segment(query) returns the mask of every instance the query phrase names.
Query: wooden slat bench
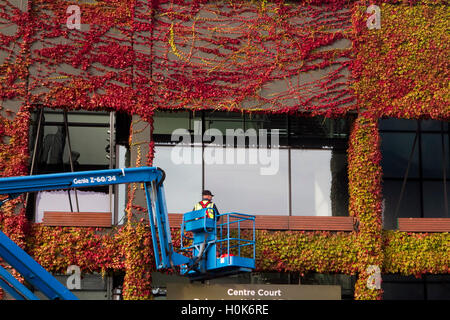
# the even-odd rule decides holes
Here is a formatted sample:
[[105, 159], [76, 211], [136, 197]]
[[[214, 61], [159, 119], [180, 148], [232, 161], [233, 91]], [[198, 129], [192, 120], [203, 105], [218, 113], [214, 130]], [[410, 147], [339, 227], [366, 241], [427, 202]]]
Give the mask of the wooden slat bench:
[[111, 227], [112, 223], [112, 217], [111, 212], [62, 212], [44, 211], [43, 224], [46, 226], [63, 226], [86, 227]]
[[[286, 216], [264, 215], [256, 215], [255, 224], [255, 229], [272, 230], [294, 230], [317, 231], [354, 231], [354, 217], [328, 217], [306, 216]], [[180, 228], [182, 221], [182, 214], [169, 214], [169, 222], [171, 227]], [[250, 223], [243, 222], [241, 224], [241, 228], [246, 228], [250, 227]]]
[[398, 230], [408, 232], [450, 232], [450, 218], [398, 218]]

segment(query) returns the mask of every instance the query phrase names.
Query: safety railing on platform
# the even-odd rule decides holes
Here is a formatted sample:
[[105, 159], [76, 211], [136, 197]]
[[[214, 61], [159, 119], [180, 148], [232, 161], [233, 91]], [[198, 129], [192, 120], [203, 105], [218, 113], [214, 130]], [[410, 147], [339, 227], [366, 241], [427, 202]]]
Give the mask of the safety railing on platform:
[[[217, 224], [218, 231], [217, 240], [216, 240], [218, 255], [222, 263], [225, 258], [229, 265], [231, 262], [231, 257], [235, 256], [239, 257], [243, 257], [243, 248], [251, 246], [250, 253], [251, 257], [247, 256], [247, 258], [255, 259], [256, 252], [255, 241], [255, 216], [233, 212], [220, 215], [221, 222]], [[252, 230], [250, 239], [242, 237], [249, 234], [244, 234], [242, 229]]]
[[[188, 232], [197, 232], [201, 230], [205, 232], [215, 232], [215, 240], [208, 241], [207, 245], [214, 243], [217, 245], [217, 258], [223, 259], [227, 258], [228, 264], [231, 264], [231, 257], [243, 257], [243, 248], [251, 246], [252, 248], [244, 253], [251, 253], [245, 258], [250, 258], [255, 259], [256, 252], [255, 241], [255, 216], [235, 212], [222, 214], [218, 215], [218, 219], [211, 219], [206, 216], [206, 209], [195, 211], [185, 214], [183, 218], [183, 222], [181, 226], [180, 239], [180, 250], [187, 252], [192, 252], [193, 248], [199, 250], [198, 245], [192, 244], [193, 237], [188, 236]], [[250, 237], [250, 239], [243, 237], [243, 229], [251, 231], [250, 235], [248, 231], [245, 235]]]

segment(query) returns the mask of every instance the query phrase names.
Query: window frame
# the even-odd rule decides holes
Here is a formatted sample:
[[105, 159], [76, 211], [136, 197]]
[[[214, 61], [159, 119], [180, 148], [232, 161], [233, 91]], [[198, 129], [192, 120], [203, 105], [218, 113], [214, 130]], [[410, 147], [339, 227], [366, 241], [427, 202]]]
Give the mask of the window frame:
[[[76, 171], [111, 169], [116, 166], [115, 151], [118, 145], [123, 145], [123, 143], [117, 141], [116, 122], [117, 112], [76, 110], [67, 111], [68, 118], [67, 125], [70, 133], [70, 127], [93, 128], [104, 128], [109, 134], [109, 144], [107, 139], [104, 144], [110, 146], [109, 159], [103, 164], [81, 164], [74, 170]], [[54, 126], [65, 126], [64, 117], [64, 109], [58, 109], [48, 108], [42, 105], [36, 105], [32, 112], [32, 116], [30, 120], [29, 132], [30, 138], [29, 145], [30, 153], [33, 153], [37, 148], [36, 157], [39, 157], [43, 145], [45, 134], [44, 128]], [[117, 191], [115, 186], [98, 186], [96, 187], [80, 188], [76, 190], [91, 192], [101, 192], [109, 195], [110, 199], [110, 212], [113, 219], [113, 224], [118, 224], [116, 217], [117, 205], [115, 197]], [[31, 193], [27, 197], [27, 218], [33, 222], [36, 218], [36, 197], [35, 193]], [[40, 160], [35, 161], [33, 174], [43, 174], [63, 172], [70, 172], [71, 170], [65, 162], [60, 166], [60, 170], [50, 170], [39, 168]], [[82, 115], [105, 116], [105, 122], [100, 122], [93, 121], [88, 122], [70, 121], [70, 115]], [[49, 121], [45, 119], [45, 115], [61, 115], [62, 121]], [[39, 120], [41, 110], [43, 115], [41, 126], [39, 128]], [[107, 159], [108, 152], [102, 149], [102, 152]], [[36, 135], [38, 130], [42, 130], [39, 137]], [[32, 163], [30, 161], [29, 166], [31, 170]], [[75, 212], [77, 208], [73, 208]]]
[[[420, 206], [419, 210], [420, 214], [420, 218], [428, 218], [426, 215], [425, 208], [424, 187], [427, 182], [444, 182], [444, 176], [437, 178], [424, 176], [423, 144], [423, 135], [435, 135], [441, 137], [441, 139], [447, 139], [447, 150], [448, 154], [444, 153], [444, 159], [450, 159], [450, 124], [447, 122], [438, 120], [408, 119], [382, 118], [379, 121], [379, 133], [382, 142], [383, 140], [383, 134], [418, 134], [417, 139], [415, 152], [417, 152], [418, 168], [418, 177], [411, 177], [408, 175], [406, 183], [411, 182], [418, 182], [419, 186], [419, 195]], [[391, 128], [387, 129], [382, 128], [382, 120], [388, 120], [415, 121], [415, 126], [405, 130], [404, 128], [396, 130]], [[422, 128], [423, 121], [439, 121], [441, 124], [441, 130], [430, 130]], [[404, 180], [405, 171], [401, 177], [386, 176], [384, 173], [385, 171], [383, 167], [383, 190], [384, 188], [384, 181], [395, 181], [399, 182]], [[400, 211], [396, 215], [394, 211], [394, 219], [397, 229], [398, 227], [398, 218], [405, 218], [400, 216]], [[450, 182], [450, 174], [446, 171], [445, 181], [448, 186]], [[448, 212], [444, 213], [448, 219]], [[444, 209], [445, 207], [445, 197], [444, 200]], [[382, 156], [384, 160], [384, 155], [382, 155]]]
[[[348, 182], [348, 148], [351, 129], [356, 118], [355, 114], [349, 114], [344, 117], [334, 119], [323, 117], [315, 117], [323, 121], [340, 121], [343, 123], [341, 133], [338, 129], [333, 132], [334, 137], [313, 137], [309, 136], [301, 137], [301, 140], [295, 138], [292, 126], [292, 115], [286, 114], [273, 114], [277, 117], [284, 118], [286, 125], [286, 133], [283, 137], [280, 133], [280, 144], [279, 149], [288, 149], [288, 217], [294, 217], [292, 207], [292, 168], [291, 163], [292, 159], [291, 150], [317, 150], [326, 149], [337, 150], [345, 153], [347, 160], [347, 184]], [[189, 130], [191, 139], [193, 142], [194, 133], [192, 120], [200, 120], [202, 125], [202, 138], [206, 128], [205, 123], [213, 114], [226, 115], [230, 113], [226, 111], [202, 111], [188, 111], [189, 117]], [[172, 146], [178, 143], [171, 141], [171, 136], [167, 134], [158, 134], [157, 132], [152, 134], [156, 146]], [[205, 189], [205, 164], [204, 157], [202, 157], [202, 189]], [[246, 120], [248, 123], [248, 115], [241, 113], [242, 129], [246, 131]], [[310, 116], [294, 115], [300, 119], [304, 119], [315, 118]], [[202, 153], [203, 155], [205, 146], [210, 143], [202, 140]], [[166, 112], [179, 112], [170, 110], [159, 110], [159, 114]], [[238, 122], [237, 118], [231, 118], [231, 121]], [[246, 138], [246, 143], [245, 148], [250, 147]], [[347, 213], [344, 217], [349, 217], [349, 211], [347, 207]], [[347, 199], [349, 199], [348, 188], [347, 189]], [[156, 116], [153, 121], [159, 121]], [[227, 121], [224, 117], [221, 121]], [[189, 145], [193, 146], [196, 144], [192, 143]], [[233, 115], [240, 114], [235, 112]], [[185, 109], [180, 112], [186, 112]], [[267, 138], [270, 139], [270, 134]], [[269, 116], [271, 114], [264, 114]]]

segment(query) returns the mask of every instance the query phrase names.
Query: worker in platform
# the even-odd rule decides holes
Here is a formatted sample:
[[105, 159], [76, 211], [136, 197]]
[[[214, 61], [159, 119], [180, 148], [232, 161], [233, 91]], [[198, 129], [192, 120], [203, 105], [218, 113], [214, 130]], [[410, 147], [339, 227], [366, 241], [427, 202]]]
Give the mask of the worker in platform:
[[200, 210], [205, 208], [209, 208], [208, 209], [206, 213], [208, 218], [214, 219], [215, 215], [217, 215], [216, 218], [218, 219], [219, 212], [216, 206], [212, 201], [212, 199], [214, 195], [208, 190], [204, 190], [202, 193], [202, 200], [195, 204], [193, 211]]

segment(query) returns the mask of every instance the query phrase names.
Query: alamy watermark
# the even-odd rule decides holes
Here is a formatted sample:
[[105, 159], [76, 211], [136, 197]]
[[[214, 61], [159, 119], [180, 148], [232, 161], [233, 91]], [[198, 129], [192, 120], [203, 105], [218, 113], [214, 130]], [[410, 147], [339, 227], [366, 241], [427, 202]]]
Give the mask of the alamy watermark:
[[79, 266], [75, 265], [69, 265], [67, 269], [66, 273], [68, 277], [66, 281], [66, 287], [70, 290], [80, 290], [81, 288], [81, 270]]
[[367, 7], [366, 13], [371, 14], [368, 18], [366, 22], [366, 25], [369, 30], [376, 29], [380, 29], [381, 27], [381, 10], [379, 6], [371, 4], [368, 8]]
[[[194, 135], [192, 135], [187, 129], [180, 128], [173, 131], [171, 137], [171, 142], [177, 142], [171, 153], [171, 161], [175, 164], [202, 164], [202, 160], [206, 165], [218, 164], [233, 165], [237, 164], [248, 165], [255, 165], [259, 166], [259, 171], [261, 175], [274, 175], [278, 173], [279, 167], [279, 129], [272, 129], [268, 131], [267, 129], [247, 129], [244, 133], [244, 129], [226, 129], [225, 134], [217, 128], [210, 128], [202, 132], [202, 121], [194, 121]], [[205, 145], [205, 141], [210, 143]]]
[[81, 10], [79, 6], [77, 5], [71, 5], [66, 9], [66, 13], [70, 15], [67, 19], [66, 21], [66, 25], [68, 29], [75, 29], [80, 30], [81, 28]]
[[381, 280], [382, 282], [380, 266], [374, 265], [369, 265], [366, 270], [366, 273], [370, 275], [368, 276], [366, 284], [367, 288], [374, 290], [376, 289], [377, 290], [381, 289]]

